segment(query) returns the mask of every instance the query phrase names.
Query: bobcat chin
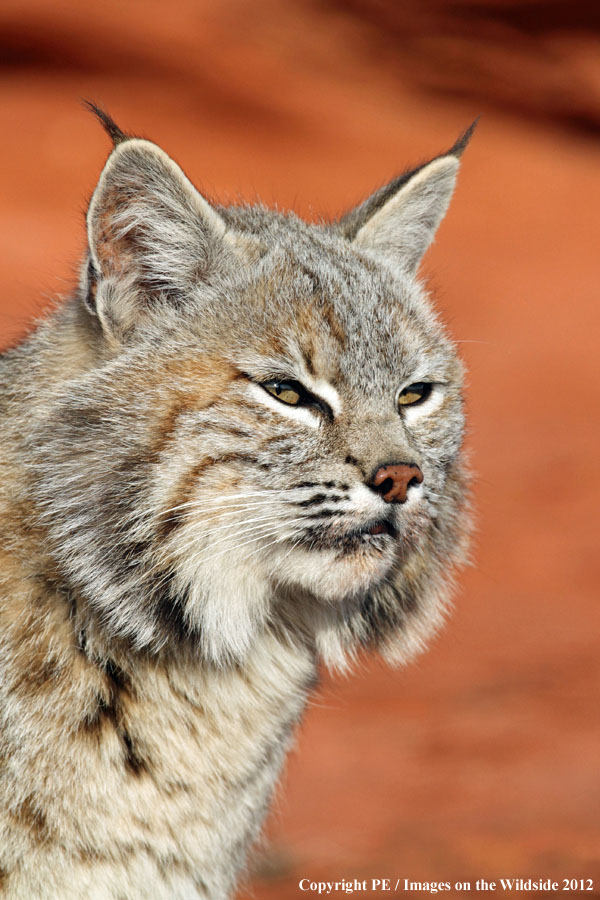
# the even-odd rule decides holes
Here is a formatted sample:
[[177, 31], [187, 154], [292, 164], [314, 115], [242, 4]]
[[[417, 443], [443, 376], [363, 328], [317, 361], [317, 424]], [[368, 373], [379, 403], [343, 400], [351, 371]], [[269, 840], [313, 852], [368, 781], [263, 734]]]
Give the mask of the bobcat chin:
[[443, 621], [453, 570], [463, 559], [469, 522], [463, 443], [462, 366], [415, 273], [447, 209], [470, 128], [448, 152], [396, 178], [336, 222], [316, 225], [260, 206], [220, 207], [207, 202], [168, 155], [150, 141], [127, 136], [103, 111], [93, 108], [115, 144], [88, 207], [88, 251], [75, 295], [17, 347], [0, 355], [0, 895], [12, 898], [228, 898], [255, 839], [320, 662], [345, 668], [362, 648], [377, 650], [392, 662], [405, 662], [421, 649]]

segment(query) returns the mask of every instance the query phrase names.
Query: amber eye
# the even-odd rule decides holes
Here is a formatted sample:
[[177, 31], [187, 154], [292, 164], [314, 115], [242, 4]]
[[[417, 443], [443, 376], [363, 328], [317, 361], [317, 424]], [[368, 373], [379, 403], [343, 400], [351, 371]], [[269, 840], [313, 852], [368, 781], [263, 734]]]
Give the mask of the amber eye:
[[433, 386], [429, 383], [420, 382], [409, 385], [400, 392], [398, 396], [398, 405], [402, 407], [415, 405], [425, 400], [430, 396]]
[[283, 403], [295, 406], [299, 404], [305, 392], [301, 385], [295, 381], [273, 380], [262, 384], [263, 388]]

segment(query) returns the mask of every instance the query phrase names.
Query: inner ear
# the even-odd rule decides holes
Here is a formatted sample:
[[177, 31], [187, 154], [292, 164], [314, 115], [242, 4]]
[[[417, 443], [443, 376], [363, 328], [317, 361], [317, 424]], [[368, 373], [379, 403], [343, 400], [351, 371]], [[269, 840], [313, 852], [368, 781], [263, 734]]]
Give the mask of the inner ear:
[[196, 189], [177, 164], [157, 146], [148, 141], [133, 139], [117, 145], [107, 162], [91, 201], [87, 217], [90, 254], [100, 277], [117, 279], [131, 275], [151, 289], [167, 291], [185, 288], [195, 277], [208, 275], [218, 260], [218, 249], [226, 230], [225, 222]]
[[359, 228], [353, 243], [361, 249], [374, 250], [393, 259], [407, 271], [414, 272], [434, 238], [437, 230], [448, 208], [455, 184], [459, 161], [455, 156], [447, 156], [434, 160], [422, 168], [413, 176], [379, 209]]
[[476, 119], [447, 152], [440, 155], [429, 162], [399, 176], [378, 190], [358, 206], [351, 210], [337, 222], [337, 226], [343, 235], [361, 249], [373, 251], [393, 261], [406, 271], [414, 273], [427, 249], [431, 243], [446, 212], [454, 189], [460, 159], [477, 125]]
[[109, 340], [121, 343], [163, 302], [182, 306], [192, 287], [208, 282], [228, 267], [241, 251], [220, 215], [192, 184], [177, 164], [156, 145], [142, 139], [128, 139], [117, 145], [108, 159], [90, 203], [87, 218], [90, 265], [82, 285], [88, 307], [97, 315]]

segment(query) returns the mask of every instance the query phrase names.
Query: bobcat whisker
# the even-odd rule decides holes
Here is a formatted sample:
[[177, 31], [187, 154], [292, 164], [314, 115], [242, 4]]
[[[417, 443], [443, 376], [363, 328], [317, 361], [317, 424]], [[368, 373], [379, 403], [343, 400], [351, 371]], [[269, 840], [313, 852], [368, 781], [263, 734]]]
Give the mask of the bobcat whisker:
[[283, 495], [287, 495], [292, 491], [290, 487], [285, 489], [269, 489], [262, 491], [242, 492], [237, 495], [230, 495], [220, 498], [213, 498], [209, 501], [205, 501], [200, 498], [191, 500], [181, 504], [168, 508], [163, 512], [166, 514], [188, 507], [197, 505], [201, 507], [203, 503], [207, 502], [213, 505], [217, 508], [226, 503], [239, 503], [248, 497], [260, 496], [262, 498], [279, 498]]
[[[200, 533], [189, 538], [187, 543], [182, 545], [183, 550], [187, 546], [193, 546], [197, 543], [199, 538], [203, 543], [213, 546], [220, 541], [214, 542], [213, 538], [225, 532], [233, 531], [232, 523], [226, 523], [214, 528], [209, 532]], [[249, 530], [248, 525], [264, 523], [275, 527], [281, 527], [281, 525], [271, 513], [265, 513], [265, 515], [246, 520], [240, 524], [239, 528], [234, 530], [237, 535]]]
[[[264, 539], [273, 535], [278, 535], [278, 540], [283, 541], [287, 539], [287, 536], [281, 534], [280, 529], [274, 529], [274, 530], [263, 532], [253, 535], [253, 537], [248, 540], [223, 549], [216, 554], [212, 555], [207, 558], [200, 558], [199, 562], [203, 565], [223, 555], [231, 550], [237, 551], [243, 547], [255, 542], [258, 539]], [[271, 542], [275, 543], [276, 541]]]
[[[269, 547], [273, 546], [274, 544], [283, 543], [291, 539], [293, 535], [281, 535], [266, 544], [263, 544], [259, 547], [249, 554], [245, 554], [244, 558], [246, 562], [257, 556]], [[285, 556], [284, 559], [286, 558], [294, 547], [292, 547]], [[297, 542], [293, 545], [297, 547]]]
[[[202, 556], [202, 552], [207, 552], [215, 547], [231, 541], [239, 540], [240, 535], [244, 536], [250, 532], [253, 532], [253, 540], [263, 535], [263, 531], [271, 531], [274, 533], [281, 533], [281, 527], [279, 523], [275, 529], [272, 522], [265, 522], [264, 526], [259, 525], [253, 529], [242, 528], [234, 534], [226, 535], [215, 542], [211, 543], [203, 549], [196, 558], [196, 562], [203, 564], [213, 557], [206, 558]], [[189, 540], [178, 549], [177, 555], [179, 559], [185, 557], [186, 553], [198, 545], [198, 539], [203, 540], [205, 536], [199, 535]], [[237, 549], [245, 544], [233, 543], [230, 549]], [[158, 563], [156, 568], [162, 570], [163, 565]], [[225, 553], [229, 548], [225, 547]]]
[[268, 505], [265, 500], [255, 504], [237, 507], [235, 509], [219, 507], [215, 508], [190, 507], [177, 515], [160, 517], [160, 523], [163, 525], [168, 522], [177, 521], [188, 524], [194, 519], [203, 524], [212, 521], [219, 522], [224, 519], [234, 518], [244, 514], [268, 510]]
[[[172, 508], [169, 512], [180, 512], [185, 509], [189, 519], [189, 513], [198, 512], [209, 517], [216, 516], [218, 521], [224, 518], [231, 518], [247, 512], [257, 511], [266, 507], [267, 500], [272, 500], [275, 498], [271, 495], [247, 504], [241, 504], [233, 508], [227, 506], [223, 512], [223, 505], [215, 506], [204, 506], [200, 504], [191, 503]], [[171, 521], [176, 521], [178, 517], [161, 514], [160, 518], [162, 524]], [[312, 516], [324, 517], [325, 511], [319, 513], [307, 514], [307, 517]], [[283, 502], [288, 503], [287, 499], [281, 500], [279, 497], [276, 502], [279, 503]], [[302, 503], [292, 503], [290, 500], [290, 504], [296, 506], [302, 506]], [[326, 499], [318, 502], [328, 502]], [[335, 498], [330, 502], [336, 502]], [[341, 510], [335, 511], [339, 514]]]
[[[234, 506], [233, 504], [227, 505], [212, 506], [197, 504], [199, 505], [192, 505], [176, 510], [177, 513], [188, 516], [195, 513], [200, 517], [223, 517], [266, 508], [270, 505], [275, 506], [283, 501], [277, 499], [274, 504], [271, 498], [266, 497], [249, 503], [241, 502]], [[169, 517], [168, 518], [164, 513], [160, 515], [162, 521], [167, 521]]]

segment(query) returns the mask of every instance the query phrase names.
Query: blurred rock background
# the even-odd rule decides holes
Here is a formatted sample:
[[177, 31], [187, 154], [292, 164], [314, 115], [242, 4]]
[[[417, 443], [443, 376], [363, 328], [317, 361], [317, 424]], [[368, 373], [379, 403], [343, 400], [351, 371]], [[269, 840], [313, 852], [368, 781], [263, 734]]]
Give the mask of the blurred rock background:
[[600, 892], [598, 506], [598, 209], [600, 205], [600, 5], [560, 0], [222, 0], [152, 0], [84, 5], [73, 0], [4, 0], [0, 8], [0, 272], [0, 344], [6, 346], [25, 333], [31, 319], [70, 290], [84, 242], [83, 212], [109, 148], [106, 137], [78, 101], [86, 96], [105, 106], [125, 130], [153, 138], [177, 159], [200, 188], [223, 201], [260, 198], [309, 217], [334, 216], [400, 170], [444, 150], [479, 113], [482, 121], [466, 155], [454, 203], [422, 270], [470, 368], [468, 440], [477, 474], [475, 564], [462, 578], [453, 618], [430, 652], [410, 668], [395, 673], [369, 659], [348, 679], [327, 677], [311, 705], [241, 897], [270, 900], [298, 898], [298, 879], [395, 877], [433, 881], [507, 877], [595, 878]]

